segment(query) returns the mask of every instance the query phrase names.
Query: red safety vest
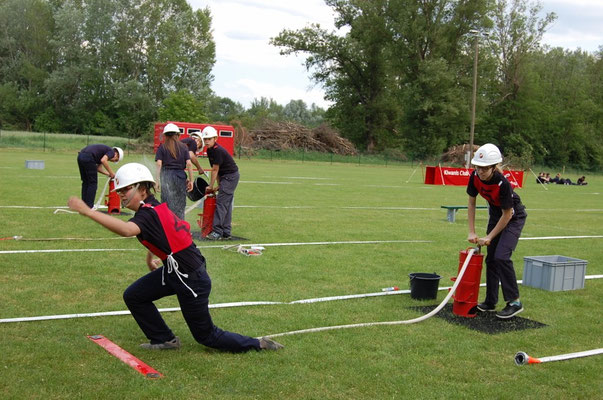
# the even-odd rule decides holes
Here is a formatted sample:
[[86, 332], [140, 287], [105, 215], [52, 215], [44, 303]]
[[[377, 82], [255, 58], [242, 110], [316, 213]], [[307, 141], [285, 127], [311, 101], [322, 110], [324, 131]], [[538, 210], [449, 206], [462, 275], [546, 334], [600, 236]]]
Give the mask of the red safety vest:
[[[168, 241], [171, 254], [174, 254], [190, 246], [193, 242], [189, 223], [178, 218], [174, 213], [170, 211], [166, 203], [162, 203], [157, 206], [153, 206], [147, 203], [141, 206], [153, 209], [158, 216], [164, 232]], [[145, 240], [141, 240], [141, 243], [151, 251], [151, 252], [162, 260], [166, 259], [170, 253], [166, 253], [161, 250], [151, 243]]]
[[475, 187], [478, 191], [481, 196], [488, 201], [488, 203], [494, 206], [499, 207], [501, 206], [500, 199], [500, 188], [502, 184], [502, 180], [499, 181], [493, 184], [486, 184], [479, 179], [477, 173], [475, 173], [473, 179], [473, 183]]

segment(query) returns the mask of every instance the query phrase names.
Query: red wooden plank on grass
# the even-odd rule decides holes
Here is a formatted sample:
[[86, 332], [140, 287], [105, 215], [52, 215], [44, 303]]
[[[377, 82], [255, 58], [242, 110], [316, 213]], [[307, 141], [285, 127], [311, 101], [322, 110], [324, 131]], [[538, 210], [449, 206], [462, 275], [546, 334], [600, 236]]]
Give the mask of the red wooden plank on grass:
[[161, 378], [163, 375], [151, 367], [117, 345], [108, 339], [101, 335], [92, 335], [87, 337], [102, 347], [110, 353], [148, 378]]

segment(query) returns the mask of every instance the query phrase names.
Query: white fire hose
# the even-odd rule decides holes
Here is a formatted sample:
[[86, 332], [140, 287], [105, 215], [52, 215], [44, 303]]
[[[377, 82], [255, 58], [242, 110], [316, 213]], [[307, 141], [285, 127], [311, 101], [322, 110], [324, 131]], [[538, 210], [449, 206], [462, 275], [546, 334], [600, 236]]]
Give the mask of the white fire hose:
[[187, 208], [186, 207], [185, 214], [185, 215], [187, 214], [194, 209], [198, 207], [201, 202], [205, 200], [206, 196], [203, 196], [203, 197], [195, 202]]
[[110, 177], [108, 177], [104, 186], [97, 201], [94, 205], [94, 209], [98, 209], [103, 199], [107, 188], [109, 183], [112, 178]]
[[603, 348], [579, 352], [563, 354], [561, 355], [544, 357], [540, 358], [535, 358], [530, 356], [524, 352], [520, 352], [516, 353], [515, 358], [515, 365], [521, 366], [527, 364], [536, 364], [548, 362], [559, 361], [590, 356], [594, 355], [603, 354]]
[[262, 336], [272, 338], [282, 336], [287, 336], [297, 334], [318, 332], [330, 330], [353, 328], [383, 325], [392, 325], [411, 324], [423, 321], [431, 317], [436, 314], [446, 305], [460, 283], [467, 267], [476, 249], [472, 248], [468, 252], [467, 256], [454, 284], [445, 298], [434, 310], [420, 317], [408, 320], [398, 321], [390, 321], [363, 323], [313, 328], [286, 332], [268, 335], [264, 335]]

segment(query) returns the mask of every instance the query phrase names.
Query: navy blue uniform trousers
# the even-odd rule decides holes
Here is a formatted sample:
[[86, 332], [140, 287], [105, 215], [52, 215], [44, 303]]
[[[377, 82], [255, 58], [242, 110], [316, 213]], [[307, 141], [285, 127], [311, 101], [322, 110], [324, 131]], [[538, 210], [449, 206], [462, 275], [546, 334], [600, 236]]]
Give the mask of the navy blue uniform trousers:
[[[496, 305], [498, 301], [499, 287], [499, 281], [502, 289], [504, 300], [508, 302], [515, 300], [519, 298], [519, 291], [514, 267], [511, 256], [516, 247], [522, 230], [526, 220], [526, 217], [517, 218], [513, 217], [509, 222], [502, 232], [493, 239], [487, 249], [486, 264], [486, 296], [485, 303], [492, 305]], [[498, 220], [490, 219], [487, 230], [488, 234], [494, 228]]]
[[[254, 338], [222, 330], [213, 324], [209, 311], [209, 295], [211, 291], [211, 280], [204, 267], [199, 268], [188, 274], [188, 278], [182, 278], [186, 283], [198, 296], [194, 297], [190, 290], [181, 282], [175, 272], [170, 273], [163, 271], [165, 267], [161, 267], [138, 279], [124, 291], [124, 301], [141, 329], [152, 344], [162, 343], [173, 339], [175, 336], [167, 325], [153, 302], [163, 297], [176, 294], [185, 320], [196, 341], [208, 347], [235, 353], [248, 351], [252, 349], [260, 350], [259, 340]], [[162, 285], [162, 273], [164, 273], [165, 285]]]
[[77, 159], [80, 175], [82, 182], [81, 198], [91, 209], [94, 205], [94, 202], [98, 184], [98, 167], [91, 153], [79, 153]]
[[232, 213], [234, 198], [234, 194], [240, 178], [239, 171], [221, 176], [219, 182], [219, 189], [216, 201], [216, 206], [212, 226], [212, 230], [222, 236], [231, 236], [231, 227]]

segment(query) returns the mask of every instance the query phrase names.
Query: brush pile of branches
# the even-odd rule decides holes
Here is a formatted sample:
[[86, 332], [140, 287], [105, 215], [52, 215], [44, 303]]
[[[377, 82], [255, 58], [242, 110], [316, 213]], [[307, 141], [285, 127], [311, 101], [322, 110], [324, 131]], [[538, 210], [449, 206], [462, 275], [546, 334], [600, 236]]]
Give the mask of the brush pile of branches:
[[278, 150], [297, 150], [314, 151], [332, 153], [342, 155], [356, 155], [357, 151], [351, 142], [343, 138], [332, 128], [325, 124], [313, 129], [291, 122], [279, 122], [266, 120], [261, 126], [248, 132], [243, 128], [237, 130], [237, 134], [241, 141], [241, 146], [255, 149]]
[[[465, 165], [465, 156], [469, 149], [469, 144], [464, 144], [462, 145], [454, 146], [448, 149], [448, 151], [441, 156], [440, 161], [451, 165]], [[512, 154], [504, 155], [502, 166], [502, 168], [509, 169], [527, 170], [533, 162], [533, 158], [529, 155], [525, 155], [522, 157], [518, 157]], [[473, 155], [478, 150], [480, 146], [474, 144]], [[471, 165], [470, 168], [474, 168]]]
[[[447, 163], [455, 165], [465, 165], [466, 161], [465, 160], [466, 155], [470, 148], [469, 144], [460, 145], [454, 146], [448, 149], [446, 153], [441, 156], [441, 163]], [[479, 147], [478, 145], [474, 145], [474, 146], [473, 154]]]

